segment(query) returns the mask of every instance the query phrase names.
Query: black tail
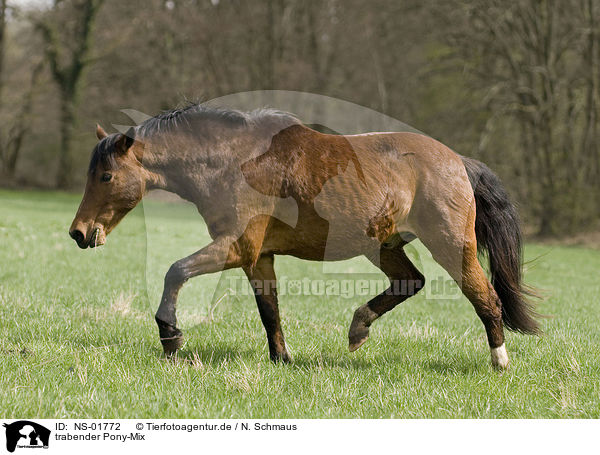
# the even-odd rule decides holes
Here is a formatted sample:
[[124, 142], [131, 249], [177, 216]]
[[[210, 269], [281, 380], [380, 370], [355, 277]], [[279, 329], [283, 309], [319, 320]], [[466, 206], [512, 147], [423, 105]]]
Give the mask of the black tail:
[[490, 264], [491, 281], [502, 304], [503, 323], [511, 330], [531, 334], [540, 334], [540, 328], [535, 318], [539, 316], [525, 297], [534, 296], [535, 292], [522, 283], [522, 238], [518, 214], [500, 180], [485, 164], [470, 158], [462, 157], [470, 181], [474, 192], [476, 207], [475, 229], [479, 252], [487, 252]]

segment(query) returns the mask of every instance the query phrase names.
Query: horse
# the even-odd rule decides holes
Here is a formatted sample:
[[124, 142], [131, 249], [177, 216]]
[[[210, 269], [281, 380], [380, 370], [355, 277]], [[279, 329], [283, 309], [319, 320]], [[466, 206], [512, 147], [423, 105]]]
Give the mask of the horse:
[[[537, 315], [528, 298], [533, 292], [522, 280], [522, 236], [517, 212], [499, 178], [483, 163], [460, 155], [426, 135], [410, 132], [392, 132], [349, 135], [325, 134], [308, 127], [292, 114], [268, 108], [247, 112], [194, 104], [154, 116], [124, 133], [107, 134], [101, 126], [96, 127], [98, 142], [91, 155], [84, 195], [68, 233], [81, 249], [99, 247], [119, 222], [153, 188], [172, 192], [193, 203], [206, 223], [212, 242], [194, 253], [172, 264], [165, 276], [162, 296], [155, 318], [165, 356], [172, 357], [183, 344], [183, 332], [177, 327], [176, 304], [179, 290], [190, 277], [241, 267], [250, 281], [267, 338], [270, 360], [291, 362], [280, 323], [274, 266], [275, 255], [288, 255], [307, 260], [332, 261], [364, 255], [388, 277], [391, 286], [355, 310], [348, 333], [349, 351], [355, 351], [368, 340], [371, 323], [422, 289], [426, 279], [410, 260], [402, 248], [417, 237], [458, 285], [473, 306], [486, 331], [493, 366], [502, 370], [509, 366], [503, 327], [526, 334], [540, 334]], [[483, 252], [489, 259], [489, 281], [477, 255]]]

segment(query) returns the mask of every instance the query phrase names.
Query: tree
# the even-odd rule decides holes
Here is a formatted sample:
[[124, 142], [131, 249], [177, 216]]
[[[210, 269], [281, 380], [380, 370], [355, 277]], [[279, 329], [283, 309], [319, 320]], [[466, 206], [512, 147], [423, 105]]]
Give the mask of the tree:
[[593, 0], [520, 0], [507, 4], [499, 0], [487, 1], [475, 0], [462, 9], [463, 23], [453, 35], [453, 44], [460, 54], [460, 62], [465, 63], [477, 86], [483, 90], [491, 120], [509, 119], [518, 131], [521, 148], [513, 165], [514, 173], [523, 176], [521, 182], [527, 189], [525, 195], [539, 221], [538, 234], [546, 236], [575, 229], [597, 215], [598, 205], [594, 196], [600, 189], [594, 164], [598, 162], [598, 107], [599, 37], [597, 19], [598, 12]]
[[[16, 111], [16, 115], [11, 116], [10, 120], [4, 122], [0, 122], [0, 162], [2, 166], [3, 179], [14, 180], [19, 155], [22, 149], [24, 137], [30, 128], [29, 118], [34, 104], [34, 92], [41, 74], [42, 66], [40, 62], [33, 64], [32, 74], [29, 85], [23, 95], [19, 108], [11, 110]], [[6, 37], [6, 29], [8, 5], [6, 0], [0, 0], [0, 107], [4, 105], [4, 99], [3, 95], [4, 87], [5, 55]]]
[[85, 70], [91, 62], [90, 53], [93, 28], [96, 17], [103, 0], [74, 0], [67, 3], [60, 0], [55, 0], [52, 11], [40, 17], [36, 22], [36, 26], [40, 31], [46, 46], [45, 52], [52, 76], [59, 89], [60, 106], [61, 142], [57, 180], [57, 187], [65, 189], [71, 186], [73, 169], [72, 164], [73, 133], [76, 121], [76, 112], [80, 99], [80, 90], [83, 80]]

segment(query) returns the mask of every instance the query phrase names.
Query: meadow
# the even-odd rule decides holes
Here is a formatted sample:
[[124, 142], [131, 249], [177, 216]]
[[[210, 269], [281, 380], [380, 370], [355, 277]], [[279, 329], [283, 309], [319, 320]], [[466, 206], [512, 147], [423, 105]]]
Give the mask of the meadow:
[[[354, 354], [347, 351], [347, 331], [354, 311], [368, 296], [283, 294], [280, 299], [283, 328], [294, 361], [289, 365], [273, 364], [268, 359], [266, 340], [253, 297], [230, 289], [240, 272], [232, 272], [225, 281], [215, 274], [194, 279], [182, 289], [179, 305], [179, 320], [186, 337], [186, 345], [174, 361], [163, 358], [154, 318], [163, 277], [171, 262], [202, 247], [209, 239], [200, 218], [190, 205], [149, 200], [133, 211], [111, 235], [103, 248], [81, 251], [66, 234], [80, 200], [80, 195], [54, 192], [0, 191], [0, 411], [3, 418], [433, 418], [600, 418], [600, 250], [527, 243], [525, 276], [528, 283], [543, 289], [544, 295], [537, 308], [550, 317], [543, 320], [544, 336], [534, 337], [508, 333], [506, 344], [512, 364], [504, 374], [491, 368], [483, 327], [466, 298], [436, 295], [431, 289], [405, 302], [373, 325], [370, 340]], [[290, 279], [341, 277], [352, 280], [382, 278], [363, 258], [326, 265], [279, 256], [276, 260], [276, 273]], [[426, 271], [442, 276], [427, 254], [415, 246], [411, 252]]]

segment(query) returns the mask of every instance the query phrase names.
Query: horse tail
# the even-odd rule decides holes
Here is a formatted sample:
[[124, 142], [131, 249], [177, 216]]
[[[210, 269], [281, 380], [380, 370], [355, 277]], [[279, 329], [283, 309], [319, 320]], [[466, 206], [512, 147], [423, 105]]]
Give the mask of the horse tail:
[[522, 277], [522, 236], [518, 214], [499, 178], [485, 164], [470, 158], [462, 157], [475, 197], [476, 211], [475, 230], [479, 253], [487, 253], [492, 284], [502, 304], [502, 316], [504, 324], [511, 330], [529, 334], [540, 334], [541, 330], [536, 319], [539, 315], [535, 312], [531, 303], [527, 301], [526, 296], [538, 296], [533, 289], [523, 284]]

